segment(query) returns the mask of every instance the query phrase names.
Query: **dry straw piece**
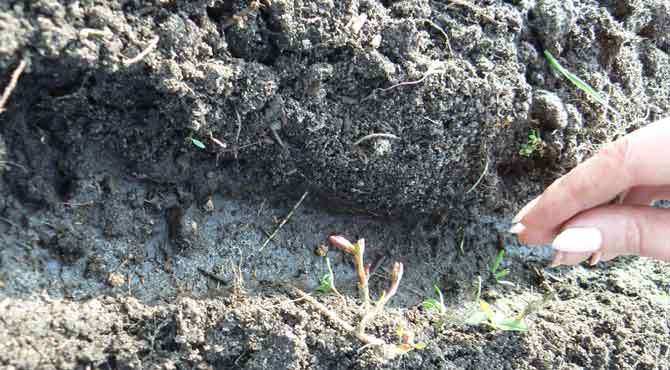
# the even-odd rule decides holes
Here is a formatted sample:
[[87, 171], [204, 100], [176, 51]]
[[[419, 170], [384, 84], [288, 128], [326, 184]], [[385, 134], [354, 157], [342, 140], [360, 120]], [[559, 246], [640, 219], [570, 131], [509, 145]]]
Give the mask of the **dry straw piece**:
[[6, 87], [0, 99], [0, 113], [3, 113], [5, 110], [5, 106], [17, 84], [20, 77], [27, 65], [26, 60], [22, 60], [12, 74], [9, 84]]

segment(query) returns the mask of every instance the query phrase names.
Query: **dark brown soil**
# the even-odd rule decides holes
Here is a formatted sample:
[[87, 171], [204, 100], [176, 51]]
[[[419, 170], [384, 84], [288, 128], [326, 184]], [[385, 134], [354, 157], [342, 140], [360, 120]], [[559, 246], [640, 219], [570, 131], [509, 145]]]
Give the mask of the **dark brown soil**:
[[[79, 0], [0, 1], [0, 90], [23, 59], [28, 64], [0, 117], [0, 369], [32, 369], [670, 369], [670, 264], [629, 257], [591, 267], [545, 269], [552, 252], [548, 247], [522, 247], [506, 231], [511, 215], [555, 178], [593, 153], [601, 145], [670, 112], [670, 5], [664, 0], [557, 1], [385, 0], [262, 0], [259, 8], [244, 0]], [[385, 312], [371, 324], [367, 332], [395, 344], [399, 326], [428, 345], [386, 362], [294, 294], [296, 287], [312, 293], [326, 271], [324, 259], [313, 252], [332, 233], [367, 239], [369, 261], [383, 261], [370, 282], [374, 299], [387, 287], [391, 261], [403, 261], [406, 270], [400, 289]], [[353, 325], [360, 313], [351, 259], [332, 249], [328, 253], [343, 300], [331, 294], [317, 298]], [[473, 293], [481, 280], [483, 298], [512, 317], [532, 303], [528, 333], [512, 333], [464, 323], [476, 307]], [[604, 95], [619, 114], [606, 110], [551, 69], [542, 54], [545, 49]], [[422, 308], [421, 301], [434, 296], [434, 283], [445, 293], [447, 311], [443, 318]], [[500, 283], [488, 271], [499, 249], [507, 251], [503, 266], [512, 272]], [[539, 132], [543, 143], [529, 156], [519, 155], [531, 132]], [[261, 247], [306, 191], [306, 198], [265, 248]]]

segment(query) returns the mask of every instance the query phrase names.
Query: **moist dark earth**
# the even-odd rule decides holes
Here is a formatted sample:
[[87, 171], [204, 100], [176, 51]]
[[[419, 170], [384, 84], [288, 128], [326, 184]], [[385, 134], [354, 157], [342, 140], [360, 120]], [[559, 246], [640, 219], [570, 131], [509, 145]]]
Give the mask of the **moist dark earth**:
[[[22, 60], [27, 64], [0, 118], [0, 369], [670, 369], [670, 264], [630, 256], [592, 266], [547, 268], [553, 252], [548, 247], [522, 247], [506, 230], [514, 212], [556, 178], [594, 153], [601, 145], [667, 115], [670, 110], [670, 3], [659, 0], [560, 1], [296, 0], [227, 1], [123, 0], [3, 0], [0, 4], [0, 89], [4, 88]], [[391, 261], [402, 261], [406, 270], [397, 294], [366, 331], [389, 343], [400, 343], [399, 328], [427, 346], [391, 359], [381, 357], [296, 294], [296, 288], [313, 294], [327, 270], [324, 257], [314, 252], [333, 234], [366, 239], [367, 259], [377, 265], [370, 283], [374, 300], [388, 287]], [[315, 298], [353, 326], [361, 316], [352, 258], [332, 248], [327, 252], [340, 296], [314, 293]], [[527, 332], [507, 332], [485, 325], [467, 325], [466, 320], [477, 308], [474, 292], [480, 287], [482, 297], [499, 312], [514, 316], [530, 307]], [[606, 97], [612, 111], [583, 93], [549, 66], [544, 50]], [[436, 297], [433, 284], [444, 292], [445, 315], [424, 308], [422, 301]], [[511, 271], [499, 282], [490, 271], [499, 249], [506, 252], [501, 268]]]

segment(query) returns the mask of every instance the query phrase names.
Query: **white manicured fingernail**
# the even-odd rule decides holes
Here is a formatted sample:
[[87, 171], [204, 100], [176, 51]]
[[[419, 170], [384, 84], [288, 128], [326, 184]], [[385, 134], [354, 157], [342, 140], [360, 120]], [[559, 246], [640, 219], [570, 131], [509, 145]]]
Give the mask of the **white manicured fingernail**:
[[594, 228], [580, 227], [566, 229], [559, 234], [552, 243], [552, 247], [557, 250], [565, 252], [577, 253], [584, 252], [593, 252], [600, 249], [602, 244], [602, 236], [600, 231]]
[[602, 257], [602, 253], [600, 252], [596, 252], [592, 254], [589, 260], [589, 264], [592, 266], [594, 266], [600, 261]]
[[565, 253], [560, 251], [557, 251], [555, 254], [554, 258], [552, 261], [552, 262], [549, 267], [552, 267], [550, 268], [556, 267], [562, 265], [565, 255]]
[[512, 226], [508, 231], [509, 233], [514, 234], [519, 234], [525, 230], [526, 229], [525, 225], [524, 225], [520, 223], [517, 223], [513, 225]]

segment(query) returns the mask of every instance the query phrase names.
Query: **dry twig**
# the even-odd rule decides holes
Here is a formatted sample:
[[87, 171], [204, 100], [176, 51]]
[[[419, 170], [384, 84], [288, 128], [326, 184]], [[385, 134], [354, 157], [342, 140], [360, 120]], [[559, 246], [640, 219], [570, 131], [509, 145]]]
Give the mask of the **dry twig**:
[[275, 229], [267, 238], [264, 242], [261, 247], [258, 251], [259, 253], [263, 251], [270, 241], [275, 237], [278, 232], [288, 221], [296, 210], [301, 204], [307, 196], [308, 192], [306, 191], [288, 214]]
[[374, 133], [365, 136], [359, 139], [352, 144], [352, 146], [356, 146], [359, 145], [363, 142], [374, 138], [384, 138], [397, 140], [401, 139], [399, 137], [393, 134], [385, 133]]
[[446, 72], [445, 66], [441, 63], [436, 62], [431, 64], [425, 74], [420, 78], [416, 80], [411, 81], [407, 81], [398, 83], [386, 88], [377, 88], [369, 95], [361, 101], [365, 101], [374, 97], [378, 91], [385, 92], [389, 91], [398, 87], [419, 84], [426, 80], [429, 76]]
[[12, 74], [9, 82], [0, 98], [0, 113], [5, 112], [5, 106], [17, 84], [17, 83], [27, 64], [26, 60], [22, 60]]
[[374, 336], [359, 332], [358, 330], [348, 323], [343, 320], [334, 312], [311, 296], [299, 289], [295, 288], [296, 292], [301, 299], [308, 302], [329, 320], [343, 329], [349, 334], [355, 337], [363, 343], [367, 345], [372, 345], [383, 346], [387, 345], [384, 341]]

